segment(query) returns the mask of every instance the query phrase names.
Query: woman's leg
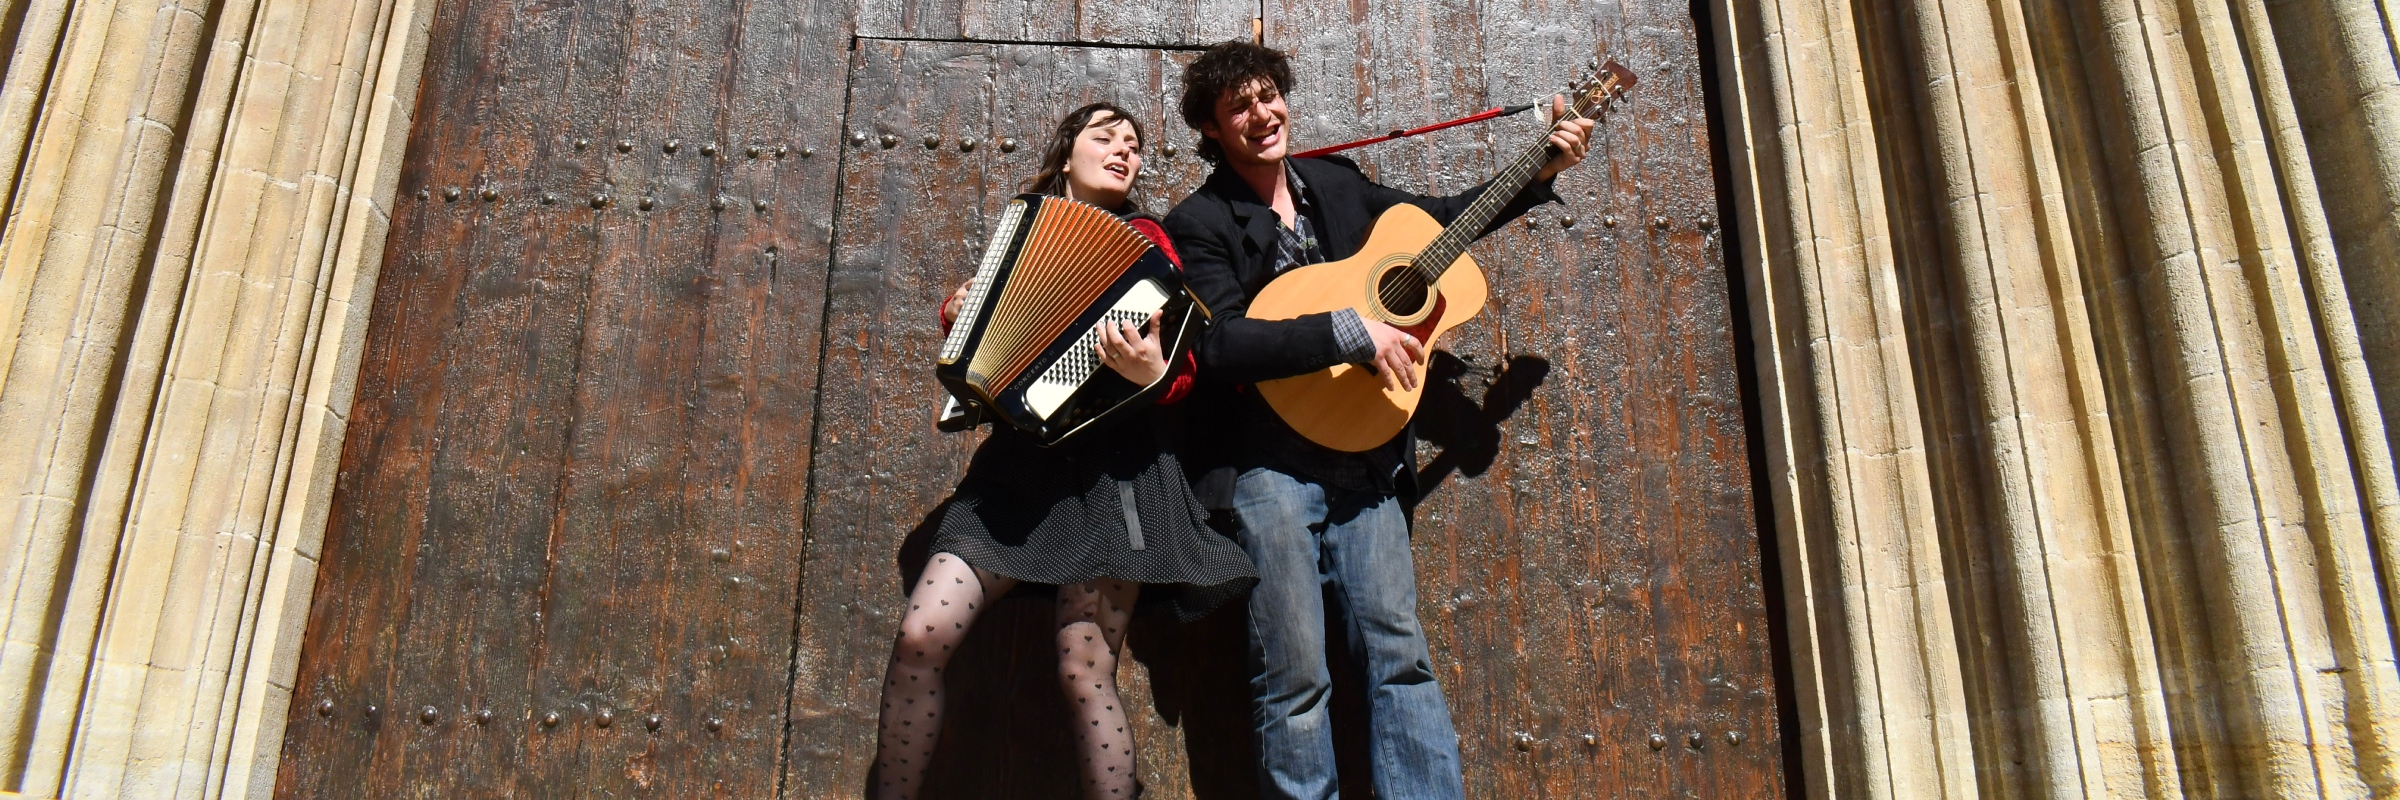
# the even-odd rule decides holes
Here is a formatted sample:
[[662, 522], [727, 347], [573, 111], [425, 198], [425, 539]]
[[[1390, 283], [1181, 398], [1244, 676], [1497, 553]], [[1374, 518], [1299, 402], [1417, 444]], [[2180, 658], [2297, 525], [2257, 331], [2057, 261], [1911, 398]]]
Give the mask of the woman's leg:
[[877, 800], [909, 800], [921, 794], [923, 773], [940, 735], [942, 707], [942, 670], [980, 611], [987, 607], [990, 599], [1006, 595], [1016, 581], [971, 567], [952, 553], [937, 553], [931, 558], [909, 598], [910, 610], [905, 614], [895, 642], [883, 691], [873, 791]]
[[1069, 713], [1083, 753], [1082, 766], [1086, 796], [1098, 800], [1124, 800], [1135, 795], [1134, 757], [1125, 712], [1115, 681], [1118, 653], [1140, 585], [1108, 578], [1059, 587], [1057, 611], [1057, 640], [1060, 650], [1060, 680], [1070, 704]]

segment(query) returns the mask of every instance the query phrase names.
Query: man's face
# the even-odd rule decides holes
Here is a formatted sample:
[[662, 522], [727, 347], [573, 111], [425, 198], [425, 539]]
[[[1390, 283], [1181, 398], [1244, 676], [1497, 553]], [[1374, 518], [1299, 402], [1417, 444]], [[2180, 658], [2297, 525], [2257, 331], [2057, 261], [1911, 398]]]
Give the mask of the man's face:
[[1212, 122], [1202, 128], [1203, 135], [1218, 142], [1228, 161], [1237, 164], [1270, 164], [1281, 161], [1288, 152], [1288, 110], [1283, 97], [1271, 80], [1261, 77], [1241, 89], [1224, 92], [1216, 102]]

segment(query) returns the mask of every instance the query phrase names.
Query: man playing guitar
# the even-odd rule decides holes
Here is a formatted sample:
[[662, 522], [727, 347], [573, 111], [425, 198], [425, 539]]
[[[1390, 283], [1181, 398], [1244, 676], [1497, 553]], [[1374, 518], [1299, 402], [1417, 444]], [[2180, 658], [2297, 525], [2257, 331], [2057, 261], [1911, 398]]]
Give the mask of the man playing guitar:
[[[1360, 249], [1378, 215], [1399, 203], [1414, 204], [1446, 225], [1480, 196], [1482, 186], [1451, 197], [1419, 196], [1373, 183], [1344, 158], [1287, 159], [1291, 70], [1282, 52], [1239, 40], [1216, 45], [1195, 61], [1184, 75], [1183, 119], [1205, 138], [1198, 150], [1217, 166], [1204, 185], [1172, 211], [1165, 226], [1181, 251], [1188, 287], [1214, 320], [1195, 348], [1204, 380], [1192, 400], [1190, 460], [1203, 500], [1255, 560], [1260, 580], [1249, 601], [1250, 680], [1263, 795], [1269, 798], [1331, 798], [1338, 792], [1328, 706], [1331, 683], [1325, 647], [1328, 596], [1369, 695], [1372, 782], [1378, 798], [1463, 798], [1458, 742], [1419, 624], [1406, 504], [1414, 501], [1413, 434], [1405, 429], [1383, 445], [1349, 453], [1309, 441], [1279, 419], [1251, 384], [1352, 364], [1370, 367], [1393, 389], [1414, 390], [1424, 344], [1403, 330], [1346, 309], [1285, 319], [1253, 319], [1245, 314], [1262, 287], [1294, 268], [1348, 257]], [[1570, 117], [1558, 123], [1548, 137], [1554, 156], [1484, 230], [1488, 233], [1540, 203], [1555, 201], [1550, 180], [1585, 157], [1593, 122]]]

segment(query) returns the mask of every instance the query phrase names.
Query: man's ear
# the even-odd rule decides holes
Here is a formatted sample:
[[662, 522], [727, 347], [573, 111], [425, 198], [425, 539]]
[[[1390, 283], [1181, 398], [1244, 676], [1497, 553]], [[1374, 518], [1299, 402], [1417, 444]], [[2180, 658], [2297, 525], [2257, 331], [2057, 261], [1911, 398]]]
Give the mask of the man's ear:
[[1213, 121], [1202, 123], [1199, 127], [1199, 132], [1207, 139], [1215, 140], [1220, 138], [1218, 125]]

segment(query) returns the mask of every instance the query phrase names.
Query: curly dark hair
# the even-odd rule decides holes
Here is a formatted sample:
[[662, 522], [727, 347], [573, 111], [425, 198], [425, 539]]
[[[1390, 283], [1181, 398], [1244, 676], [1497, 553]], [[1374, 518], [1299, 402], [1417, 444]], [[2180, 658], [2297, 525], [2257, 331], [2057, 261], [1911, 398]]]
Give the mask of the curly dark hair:
[[[1072, 153], [1075, 142], [1086, 129], [1098, 125], [1106, 125], [1121, 121], [1131, 126], [1137, 143], [1147, 141], [1140, 122], [1131, 114], [1114, 104], [1104, 101], [1089, 104], [1069, 112], [1056, 128], [1044, 151], [1040, 170], [1023, 184], [1023, 191], [1066, 197], [1066, 183], [1064, 169]], [[1132, 189], [1135, 183], [1129, 183], [1127, 203], [1132, 204]], [[1138, 184], [1139, 171], [1133, 175]]]
[[[1287, 55], [1277, 50], [1238, 38], [1212, 46], [1193, 62], [1183, 73], [1180, 111], [1183, 119], [1195, 133], [1200, 133], [1203, 125], [1213, 123], [1216, 103], [1226, 92], [1242, 90], [1262, 78], [1271, 82], [1279, 93], [1289, 93], [1294, 83]], [[1200, 157], [1213, 164], [1223, 161], [1224, 153], [1218, 142], [1202, 134], [1197, 150]]]

